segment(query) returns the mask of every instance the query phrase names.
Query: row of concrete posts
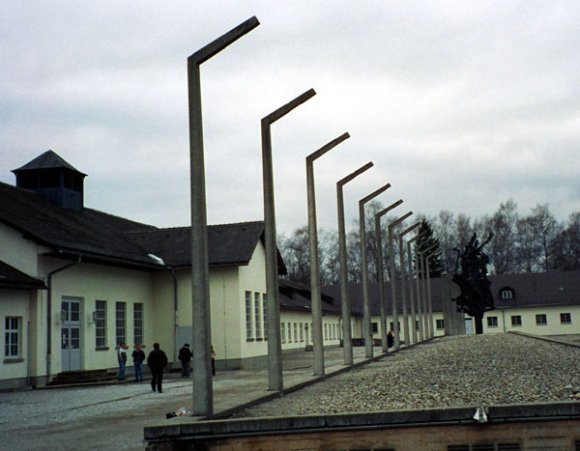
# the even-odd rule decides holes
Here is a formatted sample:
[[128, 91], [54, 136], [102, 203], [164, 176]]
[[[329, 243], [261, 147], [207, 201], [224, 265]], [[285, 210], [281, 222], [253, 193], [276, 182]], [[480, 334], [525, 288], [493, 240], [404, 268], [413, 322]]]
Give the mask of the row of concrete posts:
[[[207, 220], [201, 98], [200, 65], [258, 26], [258, 18], [252, 17], [188, 57], [190, 139], [192, 243], [193, 363], [193, 415], [209, 418], [213, 417], [213, 394], [211, 364], [211, 324], [209, 300], [209, 279], [207, 237]], [[408, 271], [405, 270], [405, 236], [420, 227], [418, 222], [397, 234], [395, 229], [413, 214], [409, 212], [387, 224], [388, 267], [390, 276], [394, 341], [393, 351], [400, 349], [399, 312], [397, 291], [400, 291], [403, 322], [403, 335], [406, 346], [431, 338], [434, 334], [429, 272], [429, 261], [435, 255], [436, 249], [427, 249], [420, 252], [415, 248], [416, 271], [414, 276], [411, 245], [420, 237], [415, 236], [406, 241]], [[283, 391], [282, 359], [278, 281], [278, 268], [272, 156], [271, 125], [317, 94], [312, 88], [261, 119], [266, 268], [268, 348], [268, 390]], [[323, 376], [325, 372], [322, 326], [322, 309], [319, 270], [314, 174], [314, 161], [350, 137], [349, 133], [344, 133], [305, 158], [306, 160], [310, 262], [313, 356], [314, 375]], [[337, 194], [341, 297], [344, 352], [344, 365], [353, 365], [351, 326], [351, 306], [348, 287], [343, 191], [345, 185], [372, 167], [374, 163], [370, 162], [337, 182]], [[359, 201], [361, 271], [363, 302], [363, 328], [366, 358], [373, 358], [373, 337], [369, 304], [365, 219], [365, 205], [390, 187], [386, 184]], [[379, 275], [382, 351], [388, 353], [384, 273], [381, 238], [381, 217], [404, 202], [399, 200], [375, 215], [376, 236], [379, 240]], [[394, 239], [398, 239], [401, 276], [397, 287], [395, 272]], [[409, 331], [409, 318], [415, 327]]]

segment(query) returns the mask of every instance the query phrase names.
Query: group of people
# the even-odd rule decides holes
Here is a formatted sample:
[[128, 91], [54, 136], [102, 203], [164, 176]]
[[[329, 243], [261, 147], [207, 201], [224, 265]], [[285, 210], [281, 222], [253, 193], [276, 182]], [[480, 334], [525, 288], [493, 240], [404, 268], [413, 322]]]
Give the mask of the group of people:
[[[146, 360], [152, 376], [151, 384], [152, 390], [162, 393], [163, 370], [168, 365], [168, 360], [164, 351], [160, 349], [159, 343], [153, 343], [153, 349], [147, 357], [142, 349], [140, 344], [137, 344], [131, 355], [134, 365], [134, 375], [137, 382], [143, 381], [143, 365]], [[193, 354], [188, 343], [185, 343], [179, 352], [178, 357], [181, 363], [181, 377], [189, 377], [191, 368], [190, 365]], [[127, 353], [128, 347], [122, 342], [116, 349], [118, 362], [119, 366], [117, 378], [120, 381], [125, 380], [125, 372], [127, 360]], [[212, 344], [211, 349], [211, 363], [212, 373], [215, 377], [216, 372], [215, 367], [215, 357], [216, 355]]]
[[[181, 363], [181, 377], [189, 377], [190, 373], [190, 364], [193, 354], [188, 343], [185, 343], [180, 350], [178, 355], [178, 359]], [[213, 345], [211, 345], [211, 363], [212, 375], [216, 375], [215, 364], [215, 360], [216, 354]]]
[[[139, 382], [144, 380], [143, 375], [143, 365], [146, 360], [152, 375], [151, 386], [153, 391], [162, 392], [163, 369], [167, 366], [168, 360], [164, 351], [160, 349], [159, 343], [154, 343], [152, 350], [147, 357], [142, 349], [140, 344], [135, 345], [135, 348], [131, 355], [133, 360], [135, 381]], [[125, 380], [125, 371], [127, 359], [127, 353], [128, 347], [122, 342], [117, 348], [117, 357], [119, 368], [117, 377], [119, 381]]]

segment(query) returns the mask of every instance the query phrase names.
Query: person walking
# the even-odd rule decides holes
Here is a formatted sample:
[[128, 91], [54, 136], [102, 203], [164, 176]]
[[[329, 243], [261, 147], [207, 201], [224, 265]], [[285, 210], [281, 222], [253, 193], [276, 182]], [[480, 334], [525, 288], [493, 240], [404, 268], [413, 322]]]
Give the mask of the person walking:
[[126, 367], [127, 355], [126, 351], [128, 348], [123, 341], [116, 348], [118, 364], [119, 366], [117, 378], [119, 381], [123, 381], [125, 378], [125, 369]]
[[179, 352], [178, 357], [181, 363], [181, 377], [189, 377], [190, 371], [190, 365], [191, 359], [193, 355], [191, 351], [188, 343], [185, 343]]
[[154, 343], [153, 346], [154, 349], [150, 352], [147, 361], [149, 367], [152, 375], [151, 386], [153, 391], [157, 391], [162, 394], [162, 387], [163, 371], [168, 362], [165, 352], [160, 349], [159, 343]]
[[143, 380], [143, 362], [145, 361], [146, 357], [144, 352], [141, 348], [141, 344], [136, 344], [135, 349], [132, 353], [132, 356], [134, 364], [134, 369], [135, 381], [139, 382]]

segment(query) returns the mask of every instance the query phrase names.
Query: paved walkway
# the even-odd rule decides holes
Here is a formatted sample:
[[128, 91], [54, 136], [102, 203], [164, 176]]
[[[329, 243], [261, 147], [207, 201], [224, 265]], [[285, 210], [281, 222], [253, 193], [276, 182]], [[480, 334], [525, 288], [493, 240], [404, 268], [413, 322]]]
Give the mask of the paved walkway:
[[[147, 444], [143, 441], [143, 427], [170, 421], [179, 421], [180, 418], [166, 420], [165, 415], [182, 407], [190, 409], [193, 403], [191, 381], [180, 378], [178, 373], [171, 373], [164, 379], [164, 393], [151, 392], [149, 382], [51, 388], [0, 394], [0, 450], [143, 450]], [[234, 408], [274, 395], [268, 389], [268, 375], [266, 370], [219, 371], [214, 380], [214, 414], [218, 416]], [[288, 389], [318, 380], [312, 373], [312, 352], [298, 351], [283, 356], [284, 388]], [[343, 352], [341, 348], [325, 349], [325, 366], [327, 375], [347, 370], [343, 363]], [[366, 361], [364, 348], [357, 346], [354, 350], [355, 365], [362, 364]], [[374, 348], [375, 358], [383, 353], [380, 348]]]

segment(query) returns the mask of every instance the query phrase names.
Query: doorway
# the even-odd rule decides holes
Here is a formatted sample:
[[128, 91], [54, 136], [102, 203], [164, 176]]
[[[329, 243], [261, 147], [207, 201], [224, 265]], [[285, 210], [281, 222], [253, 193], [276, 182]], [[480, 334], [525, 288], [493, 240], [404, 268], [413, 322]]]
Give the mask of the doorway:
[[81, 317], [80, 313], [81, 305], [81, 299], [77, 298], [67, 298], [63, 297], [61, 304], [61, 353], [62, 371], [72, 371], [81, 369], [81, 354], [80, 347], [81, 325]]

